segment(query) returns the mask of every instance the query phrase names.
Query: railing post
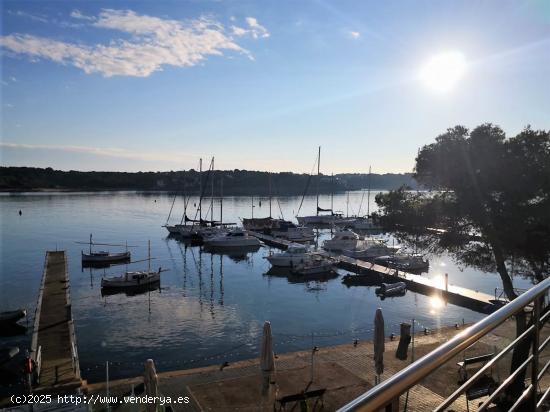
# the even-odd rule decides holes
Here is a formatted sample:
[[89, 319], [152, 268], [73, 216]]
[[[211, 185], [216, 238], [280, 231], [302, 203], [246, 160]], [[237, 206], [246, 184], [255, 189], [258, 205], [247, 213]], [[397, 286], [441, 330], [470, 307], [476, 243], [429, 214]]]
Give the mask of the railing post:
[[531, 400], [530, 411], [536, 412], [537, 408], [537, 398], [538, 376], [539, 348], [539, 344], [540, 330], [539, 326], [540, 320], [540, 307], [541, 297], [537, 297], [533, 302], [533, 322], [534, 327], [533, 331], [532, 352], [533, 357], [531, 369], [531, 383], [533, 390]]

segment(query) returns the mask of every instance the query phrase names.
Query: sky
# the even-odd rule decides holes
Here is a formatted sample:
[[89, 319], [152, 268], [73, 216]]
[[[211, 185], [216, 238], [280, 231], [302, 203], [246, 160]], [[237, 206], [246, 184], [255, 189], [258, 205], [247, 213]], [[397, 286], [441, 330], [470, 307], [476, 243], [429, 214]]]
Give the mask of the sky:
[[417, 150], [450, 127], [460, 124], [472, 128], [487, 121], [498, 125], [511, 137], [528, 125], [536, 129], [550, 129], [550, 1], [521, 0], [453, 1], [189, 1], [1, 1], [1, 164], [5, 166], [32, 166], [68, 170], [162, 171], [197, 168], [199, 158], [215, 157], [215, 169], [236, 169], [311, 172], [319, 145], [322, 149], [321, 168], [323, 173], [367, 172], [370, 165], [376, 173], [411, 172]]

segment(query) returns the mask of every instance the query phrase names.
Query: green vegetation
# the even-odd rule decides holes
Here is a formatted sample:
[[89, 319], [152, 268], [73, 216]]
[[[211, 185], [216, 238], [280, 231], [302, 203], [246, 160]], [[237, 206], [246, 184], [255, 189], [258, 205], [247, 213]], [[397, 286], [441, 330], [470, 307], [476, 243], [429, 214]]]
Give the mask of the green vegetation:
[[[62, 190], [135, 190], [144, 191], [157, 190], [180, 191], [185, 190], [189, 193], [199, 193], [199, 171], [143, 172], [132, 173], [118, 172], [96, 172], [60, 171], [49, 168], [11, 167], [0, 167], [0, 191]], [[223, 176], [223, 193], [230, 195], [269, 195], [269, 183], [271, 179], [272, 195], [301, 195], [309, 185], [308, 193], [316, 193], [317, 178], [304, 174], [296, 174], [288, 172], [274, 173], [240, 170], [236, 169], [231, 171], [214, 171], [215, 193], [219, 193], [221, 180]], [[368, 187], [368, 174], [340, 174], [333, 177], [322, 176], [319, 189], [321, 193], [339, 192], [347, 190], [356, 190]], [[372, 189], [394, 189], [404, 185], [411, 187], [417, 187], [411, 173], [404, 174], [371, 174], [371, 185]], [[209, 172], [203, 172], [203, 184], [211, 186], [211, 178]]]
[[[460, 125], [435, 138], [435, 142], [422, 148], [417, 157], [414, 177], [419, 183], [436, 191], [415, 193], [400, 189], [376, 196], [381, 222], [389, 229], [395, 231], [400, 239], [428, 251], [450, 253], [459, 264], [472, 266], [488, 272], [498, 272], [506, 295], [510, 301], [518, 297], [511, 278], [512, 267], [537, 281], [548, 277], [550, 270], [550, 132], [525, 129], [515, 137], [507, 138], [500, 128], [490, 124], [484, 124], [470, 131]], [[514, 350], [511, 365], [513, 371], [525, 360], [529, 352], [530, 339], [526, 339]], [[507, 393], [515, 400], [523, 390], [525, 368], [514, 381]], [[518, 336], [528, 325], [525, 312], [516, 315]]]

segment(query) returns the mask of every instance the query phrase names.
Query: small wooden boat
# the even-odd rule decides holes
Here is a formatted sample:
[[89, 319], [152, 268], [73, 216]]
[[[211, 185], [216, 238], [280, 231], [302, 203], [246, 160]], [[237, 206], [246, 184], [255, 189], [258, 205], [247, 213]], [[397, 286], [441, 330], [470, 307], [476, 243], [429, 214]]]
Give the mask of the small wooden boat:
[[382, 286], [376, 289], [376, 294], [386, 296], [384, 297], [390, 296], [394, 296], [403, 295], [407, 290], [405, 282], [395, 282], [397, 283], [390, 284], [386, 283], [382, 283]]
[[160, 282], [160, 275], [162, 270], [160, 267], [158, 271], [138, 271], [126, 272], [120, 276], [101, 279], [101, 287], [113, 289], [116, 288], [122, 288], [143, 287]]
[[105, 251], [95, 251], [88, 254], [82, 252], [82, 263], [110, 263], [119, 262], [123, 261], [130, 260], [131, 256], [129, 251], [117, 253], [113, 253]]
[[[82, 262], [84, 264], [107, 264], [112, 263], [123, 262], [127, 261], [131, 259], [131, 254], [129, 250], [128, 252], [128, 247], [133, 247], [135, 246], [121, 245], [115, 244], [99, 243], [93, 242], [92, 238], [92, 234], [90, 234], [89, 242], [75, 242], [81, 244], [89, 244], [89, 253], [84, 253], [84, 251], [81, 252]], [[114, 253], [106, 251], [93, 251], [91, 247], [95, 245], [112, 246], [125, 246], [126, 250], [123, 252]]]
[[26, 316], [26, 314], [27, 314], [25, 309], [18, 309], [18, 310], [2, 312], [0, 314], [0, 324], [13, 324], [15, 323], [22, 318]]

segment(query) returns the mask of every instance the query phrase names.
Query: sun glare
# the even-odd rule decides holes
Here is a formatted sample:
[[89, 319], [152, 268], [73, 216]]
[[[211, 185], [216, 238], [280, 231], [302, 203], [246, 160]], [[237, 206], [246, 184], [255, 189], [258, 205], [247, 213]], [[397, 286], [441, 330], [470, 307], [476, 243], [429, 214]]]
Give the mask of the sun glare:
[[420, 79], [426, 86], [436, 92], [442, 93], [446, 93], [452, 90], [463, 76], [466, 70], [466, 59], [462, 53], [455, 51], [450, 51], [433, 56], [422, 68], [420, 72]]

